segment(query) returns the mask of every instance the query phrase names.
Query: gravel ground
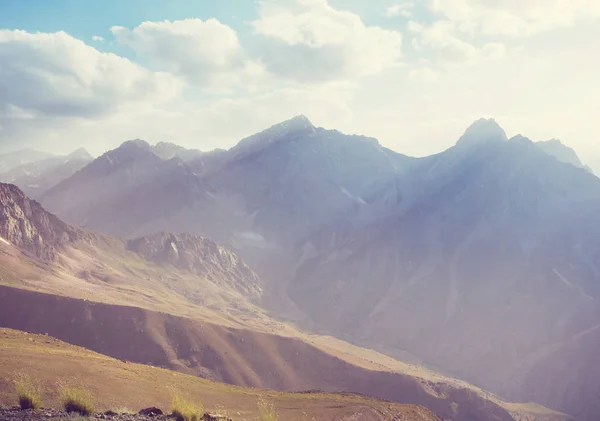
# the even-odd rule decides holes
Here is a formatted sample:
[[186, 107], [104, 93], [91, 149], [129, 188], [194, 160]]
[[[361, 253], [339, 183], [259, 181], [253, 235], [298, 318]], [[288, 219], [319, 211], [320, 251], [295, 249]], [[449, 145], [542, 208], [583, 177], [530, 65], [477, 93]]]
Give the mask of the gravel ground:
[[[170, 415], [163, 415], [149, 416], [137, 414], [125, 414], [103, 413], [95, 414], [89, 417], [83, 417], [76, 415], [66, 413], [66, 412], [53, 409], [41, 409], [37, 411], [29, 410], [22, 410], [18, 407], [14, 407], [9, 409], [0, 409], [0, 421], [50, 421], [54, 420], [61, 421], [107, 420], [112, 421], [175, 421], [174, 417]], [[223, 418], [216, 418], [205, 415], [204, 420], [213, 421], [225, 420]]]

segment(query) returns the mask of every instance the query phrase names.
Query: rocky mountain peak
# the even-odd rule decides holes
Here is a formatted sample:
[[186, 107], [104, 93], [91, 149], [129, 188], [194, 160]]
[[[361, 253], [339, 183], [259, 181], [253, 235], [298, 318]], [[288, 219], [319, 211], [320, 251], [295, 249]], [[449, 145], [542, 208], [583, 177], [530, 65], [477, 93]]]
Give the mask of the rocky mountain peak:
[[67, 155], [67, 159], [70, 160], [83, 160], [90, 161], [94, 159], [92, 155], [84, 148], [80, 148]]
[[159, 161], [159, 158], [153, 153], [152, 148], [147, 142], [139, 139], [131, 140], [125, 142], [115, 149], [107, 152], [90, 165], [94, 167], [100, 164], [103, 166], [115, 167], [127, 162], [135, 161], [140, 159], [149, 160], [154, 160]]
[[77, 239], [80, 234], [76, 229], [64, 223], [53, 215], [45, 211], [39, 203], [28, 199], [22, 191], [14, 185], [0, 183], [0, 237], [5, 241], [1, 243], [12, 245], [27, 250], [42, 260], [51, 261], [56, 260], [61, 247]]
[[258, 151], [272, 144], [285, 140], [295, 140], [307, 136], [313, 135], [316, 129], [307, 117], [303, 115], [299, 115], [283, 122], [277, 124], [263, 131], [242, 140], [234, 147], [230, 150], [236, 155], [247, 155]]
[[134, 140], [130, 140], [123, 142], [117, 150], [121, 149], [122, 150], [129, 150], [140, 149], [149, 151], [153, 150], [149, 143], [141, 139], [132, 139]]
[[313, 130], [314, 126], [311, 122], [306, 116], [301, 114], [279, 124], [289, 130], [305, 130], [303, 129]]
[[503, 128], [493, 119], [488, 119], [482, 118], [475, 121], [465, 132], [457, 142], [458, 145], [478, 144], [488, 142], [507, 142], [507, 136]]

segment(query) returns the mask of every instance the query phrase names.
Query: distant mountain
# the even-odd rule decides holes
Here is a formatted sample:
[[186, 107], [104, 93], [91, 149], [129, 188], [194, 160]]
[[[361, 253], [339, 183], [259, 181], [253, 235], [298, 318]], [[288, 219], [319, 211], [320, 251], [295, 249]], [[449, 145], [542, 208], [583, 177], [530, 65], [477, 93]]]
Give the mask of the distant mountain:
[[592, 172], [591, 168], [583, 164], [576, 153], [573, 149], [565, 145], [559, 140], [552, 139], [548, 141], [537, 142], [536, 145], [548, 154], [554, 157], [561, 162], [567, 163], [577, 167], [586, 169], [588, 172]]
[[[581, 344], [574, 339], [600, 322], [600, 179], [565, 160], [564, 150], [548, 152], [548, 146], [537, 144], [520, 135], [510, 139], [495, 120], [480, 119], [467, 129], [456, 145], [441, 153], [423, 158], [411, 158], [382, 147], [375, 139], [315, 127], [301, 115], [245, 139], [228, 151], [217, 151], [186, 161], [180, 158], [161, 159], [145, 141], [129, 142], [104, 155], [42, 196], [42, 203], [67, 221], [107, 233], [134, 238], [162, 231], [183, 232], [205, 236], [234, 249], [266, 283], [266, 302], [272, 311], [312, 328], [399, 356], [411, 355], [419, 361], [522, 401], [537, 399], [556, 409], [579, 415], [582, 402], [567, 392], [574, 386], [562, 381], [533, 392], [522, 384], [537, 384], [539, 369], [568, 366], [579, 351], [551, 354], [566, 343]], [[165, 259], [176, 259], [163, 240], [158, 255]], [[600, 416], [600, 411], [587, 411], [582, 421], [591, 421]], [[577, 381], [589, 381], [588, 377], [578, 376]]]
[[22, 150], [4, 154], [0, 154], [0, 173], [4, 173], [22, 165], [29, 163], [34, 162], [53, 157], [53, 154], [33, 150], [29, 149]]
[[129, 142], [97, 159], [81, 171], [45, 194], [41, 199], [45, 206], [66, 220], [108, 233], [134, 237], [161, 231], [188, 232], [204, 235], [238, 248], [275, 247], [278, 242], [294, 242], [298, 236], [321, 225], [337, 211], [350, 206], [363, 206], [364, 196], [384, 185], [409, 166], [412, 159], [381, 147], [375, 139], [344, 135], [339, 132], [315, 128], [305, 117], [298, 117], [243, 140], [229, 151], [214, 151], [187, 162], [177, 158], [165, 161], [157, 157], [146, 142]]
[[79, 148], [74, 151], [65, 157], [69, 160], [78, 160], [91, 161], [95, 158], [84, 148]]
[[[41, 202], [49, 209], [68, 221], [80, 225], [84, 225], [94, 211], [102, 204], [117, 196], [123, 191], [129, 188], [134, 188], [151, 180], [159, 169], [165, 162], [153, 153], [151, 146], [143, 140], [132, 140], [124, 143], [117, 149], [107, 152], [86, 166], [69, 178], [63, 181], [46, 192], [40, 198]], [[106, 216], [111, 217], [115, 214]]]
[[[387, 201], [373, 208], [377, 214], [370, 217], [373, 222], [351, 229], [342, 221], [355, 221], [359, 216], [351, 212], [329, 228], [320, 228], [301, 248], [313, 250], [309, 256], [299, 251], [295, 276], [288, 286], [289, 294], [301, 310], [329, 332], [392, 352], [408, 351], [424, 362], [519, 400], [534, 400], [571, 414], [580, 414], [581, 399], [573, 399], [568, 390], [578, 386], [560, 379], [553, 370], [575, 363], [565, 360], [543, 365], [546, 376], [556, 380], [551, 389], [555, 394], [545, 393], [539, 370], [523, 373], [523, 364], [540, 366], [545, 356], [542, 350], [560, 346], [598, 324], [600, 291], [600, 179], [573, 166], [562, 164], [523, 137], [507, 140], [485, 136], [481, 140], [468, 136], [445, 152], [422, 160], [398, 180], [392, 190], [381, 194]], [[591, 401], [586, 403], [587, 420], [596, 419], [599, 412], [589, 411]], [[532, 386], [526, 390], [518, 386], [517, 379]]]
[[85, 149], [81, 148], [66, 156], [55, 156], [37, 161], [26, 163], [16, 167], [4, 173], [0, 174], [0, 181], [17, 185], [30, 197], [36, 198], [62, 181], [70, 177], [93, 160], [93, 158]]

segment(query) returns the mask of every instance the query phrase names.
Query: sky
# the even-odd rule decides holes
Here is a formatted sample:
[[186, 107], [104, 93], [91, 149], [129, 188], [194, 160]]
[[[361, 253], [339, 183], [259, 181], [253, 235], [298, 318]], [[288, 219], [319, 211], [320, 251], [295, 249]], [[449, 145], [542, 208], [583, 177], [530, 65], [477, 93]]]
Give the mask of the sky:
[[407, 155], [424, 156], [449, 148], [472, 122], [481, 117], [494, 117], [509, 135], [521, 134], [537, 141], [557, 138], [575, 149], [583, 161], [600, 173], [600, 0], [218, 0], [0, 0], [0, 152], [30, 147], [62, 154], [82, 146], [97, 155], [129, 139], [142, 138], [152, 143], [167, 141], [202, 150], [230, 147], [244, 137], [302, 113], [318, 126], [375, 137], [385, 146]]

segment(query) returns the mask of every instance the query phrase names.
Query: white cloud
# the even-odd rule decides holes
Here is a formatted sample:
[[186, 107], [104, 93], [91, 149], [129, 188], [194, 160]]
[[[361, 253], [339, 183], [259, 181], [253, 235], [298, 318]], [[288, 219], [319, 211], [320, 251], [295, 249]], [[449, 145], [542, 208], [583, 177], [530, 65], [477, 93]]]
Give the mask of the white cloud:
[[103, 37], [94, 35], [93, 37], [92, 35], [92, 40], [98, 42], [103, 42], [106, 40]]
[[507, 51], [505, 44], [498, 42], [492, 42], [484, 44], [480, 47], [463, 40], [458, 32], [454, 23], [446, 20], [441, 20], [427, 26], [411, 21], [409, 23], [408, 28], [415, 36], [412, 41], [415, 51], [421, 51], [424, 47], [428, 47], [437, 53], [437, 57], [440, 65], [476, 64], [483, 59], [490, 59], [497, 60], [502, 58], [506, 55]]
[[485, 57], [492, 59], [499, 59], [503, 58], [506, 54], [506, 47], [503, 43], [495, 42], [493, 43], [488, 43], [484, 45], [482, 49]]
[[409, 22], [409, 29], [419, 37], [416, 43], [419, 47], [425, 46], [433, 49], [436, 53], [441, 64], [471, 64], [477, 61], [479, 57], [479, 52], [476, 47], [462, 40], [456, 36], [453, 23], [446, 21], [438, 21], [429, 26], [425, 26], [414, 22]]
[[352, 79], [380, 73], [396, 65], [401, 57], [402, 36], [399, 32], [385, 29], [375, 26], [366, 26], [359, 15], [346, 11], [335, 10], [325, 0], [299, 0], [291, 3], [261, 2], [259, 19], [252, 22], [255, 33], [261, 36], [262, 40], [258, 49], [258, 53], [270, 72], [281, 77], [304, 82], [319, 82], [343, 79]]
[[169, 100], [178, 94], [181, 83], [170, 75], [163, 73], [153, 73], [126, 59], [113, 54], [102, 53], [63, 32], [33, 34], [19, 30], [0, 30], [0, 80], [0, 117], [6, 130], [7, 122], [16, 111], [22, 115], [71, 116], [88, 117], [113, 112], [131, 105], [141, 106], [147, 104]]
[[354, 85], [346, 83], [330, 83], [300, 88], [282, 88], [263, 93], [246, 95], [241, 97], [224, 97], [202, 104], [196, 102], [180, 100], [165, 107], [151, 107], [136, 109], [129, 109], [126, 113], [101, 116], [95, 119], [46, 119], [38, 117], [32, 120], [13, 121], [9, 131], [3, 133], [0, 129], [0, 143], [12, 139], [21, 139], [20, 147], [33, 145], [44, 138], [44, 144], [38, 143], [38, 147], [46, 148], [51, 144], [50, 150], [66, 153], [77, 147], [86, 146], [92, 153], [99, 154], [110, 148], [114, 148], [127, 139], [142, 138], [150, 142], [171, 141], [185, 146], [207, 150], [229, 147], [244, 137], [299, 114], [305, 114], [316, 123], [335, 128], [341, 120], [351, 117]]
[[411, 70], [408, 75], [411, 80], [427, 83], [432, 83], [438, 80], [440, 76], [439, 72], [428, 67], [422, 67], [415, 69]]
[[430, 9], [434, 13], [440, 15], [458, 24], [460, 30], [474, 34], [479, 33], [490, 36], [498, 36], [521, 37], [543, 32], [560, 27], [570, 27], [580, 20], [592, 19], [600, 17], [600, 2], [596, 0], [429, 0]]
[[414, 2], [406, 2], [389, 6], [386, 10], [386, 17], [391, 18], [400, 16], [407, 17], [412, 17], [412, 10], [414, 7]]
[[215, 19], [202, 20], [198, 19], [186, 19], [177, 21], [145, 22], [131, 30], [117, 26], [110, 28], [118, 42], [130, 46], [142, 60], [146, 60], [155, 68], [168, 71], [183, 77], [192, 84], [210, 88], [225, 88], [238, 84], [246, 77], [255, 77], [263, 72], [259, 64], [248, 60], [238, 38], [236, 31]]

